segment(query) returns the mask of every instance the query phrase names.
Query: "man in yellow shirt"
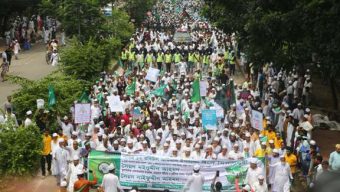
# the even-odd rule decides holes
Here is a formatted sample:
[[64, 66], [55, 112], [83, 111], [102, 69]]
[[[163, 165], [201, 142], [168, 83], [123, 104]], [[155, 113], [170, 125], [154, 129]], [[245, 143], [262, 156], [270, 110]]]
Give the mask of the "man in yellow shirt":
[[51, 173], [51, 162], [52, 158], [51, 153], [51, 144], [52, 138], [49, 134], [49, 130], [47, 129], [46, 129], [42, 137], [43, 141], [43, 149], [41, 159], [41, 165], [42, 175], [45, 176], [46, 176], [46, 169], [45, 167], [47, 161], [47, 169], [50, 175]]
[[254, 156], [259, 158], [264, 157], [268, 154], [265, 153], [267, 153], [266, 148], [267, 150], [267, 146], [266, 142], [261, 142], [261, 148], [257, 149], [254, 154]]
[[287, 147], [286, 152], [285, 158], [287, 163], [289, 164], [293, 178], [295, 178], [294, 176], [296, 172], [297, 166], [297, 157], [292, 153], [292, 149], [289, 147]]

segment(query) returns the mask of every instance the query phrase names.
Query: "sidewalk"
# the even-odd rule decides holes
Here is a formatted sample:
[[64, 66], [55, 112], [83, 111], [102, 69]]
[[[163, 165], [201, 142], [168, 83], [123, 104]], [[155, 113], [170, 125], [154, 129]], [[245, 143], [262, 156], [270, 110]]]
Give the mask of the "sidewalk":
[[[10, 67], [10, 70], [8, 74], [22, 77], [27, 78], [31, 80], [38, 80], [44, 77], [49, 74], [56, 69], [56, 68], [46, 64], [45, 57], [45, 48], [44, 44], [35, 44], [32, 49], [27, 51], [23, 51], [19, 53], [19, 60], [12, 59], [12, 63]], [[20, 86], [6, 81], [4, 82], [0, 82], [0, 100], [1, 108], [3, 107], [2, 104], [6, 101], [6, 97], [10, 95], [14, 92], [20, 88]]]

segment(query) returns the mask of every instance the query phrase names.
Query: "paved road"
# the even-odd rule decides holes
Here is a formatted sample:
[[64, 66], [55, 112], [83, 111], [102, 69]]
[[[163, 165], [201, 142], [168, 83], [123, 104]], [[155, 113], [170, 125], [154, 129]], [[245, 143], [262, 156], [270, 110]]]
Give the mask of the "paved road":
[[[45, 48], [43, 44], [37, 44], [30, 50], [21, 52], [19, 56], [19, 60], [13, 60], [11, 65], [9, 74], [27, 78], [31, 80], [38, 80], [51, 73], [56, 68], [46, 64], [45, 59]], [[21, 86], [19, 86], [11, 83], [7, 81], [3, 82], [0, 82], [0, 103], [2, 109], [2, 104], [6, 101], [6, 97], [11, 94]]]

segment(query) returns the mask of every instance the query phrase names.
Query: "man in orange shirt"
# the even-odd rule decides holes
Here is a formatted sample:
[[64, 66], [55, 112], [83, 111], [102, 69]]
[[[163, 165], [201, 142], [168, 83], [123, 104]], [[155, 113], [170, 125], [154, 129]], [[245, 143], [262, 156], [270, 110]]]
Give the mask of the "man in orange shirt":
[[45, 166], [47, 162], [47, 169], [50, 175], [51, 173], [51, 162], [52, 158], [51, 153], [51, 144], [52, 138], [49, 134], [49, 130], [47, 129], [46, 128], [42, 137], [43, 139], [43, 149], [41, 159], [41, 165], [42, 175], [45, 176], [46, 176], [46, 170]]
[[97, 184], [97, 178], [95, 174], [95, 172], [93, 172], [93, 177], [94, 179], [95, 180], [91, 181], [84, 179], [84, 171], [82, 170], [78, 170], [77, 177], [78, 175], [78, 182], [77, 180], [74, 184], [74, 192], [89, 192], [91, 187]]

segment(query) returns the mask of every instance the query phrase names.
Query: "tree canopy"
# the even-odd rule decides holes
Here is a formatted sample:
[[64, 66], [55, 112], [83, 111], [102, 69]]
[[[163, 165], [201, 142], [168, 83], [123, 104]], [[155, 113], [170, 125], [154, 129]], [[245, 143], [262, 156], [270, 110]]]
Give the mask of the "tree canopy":
[[246, 0], [242, 1], [234, 0], [206, 0], [206, 5], [202, 13], [211, 20], [213, 24], [222, 29], [227, 33], [236, 33], [242, 50], [246, 53], [250, 61], [257, 65], [261, 65], [266, 62], [273, 62], [278, 66], [290, 67], [294, 65], [302, 66], [306, 64], [318, 64], [322, 70], [334, 77], [339, 74], [339, 58], [340, 52], [339, 48], [340, 42], [339, 26], [340, 18], [340, 2], [332, 0], [297, 0], [274, 1], [270, 0], [259, 1], [255, 0]]

